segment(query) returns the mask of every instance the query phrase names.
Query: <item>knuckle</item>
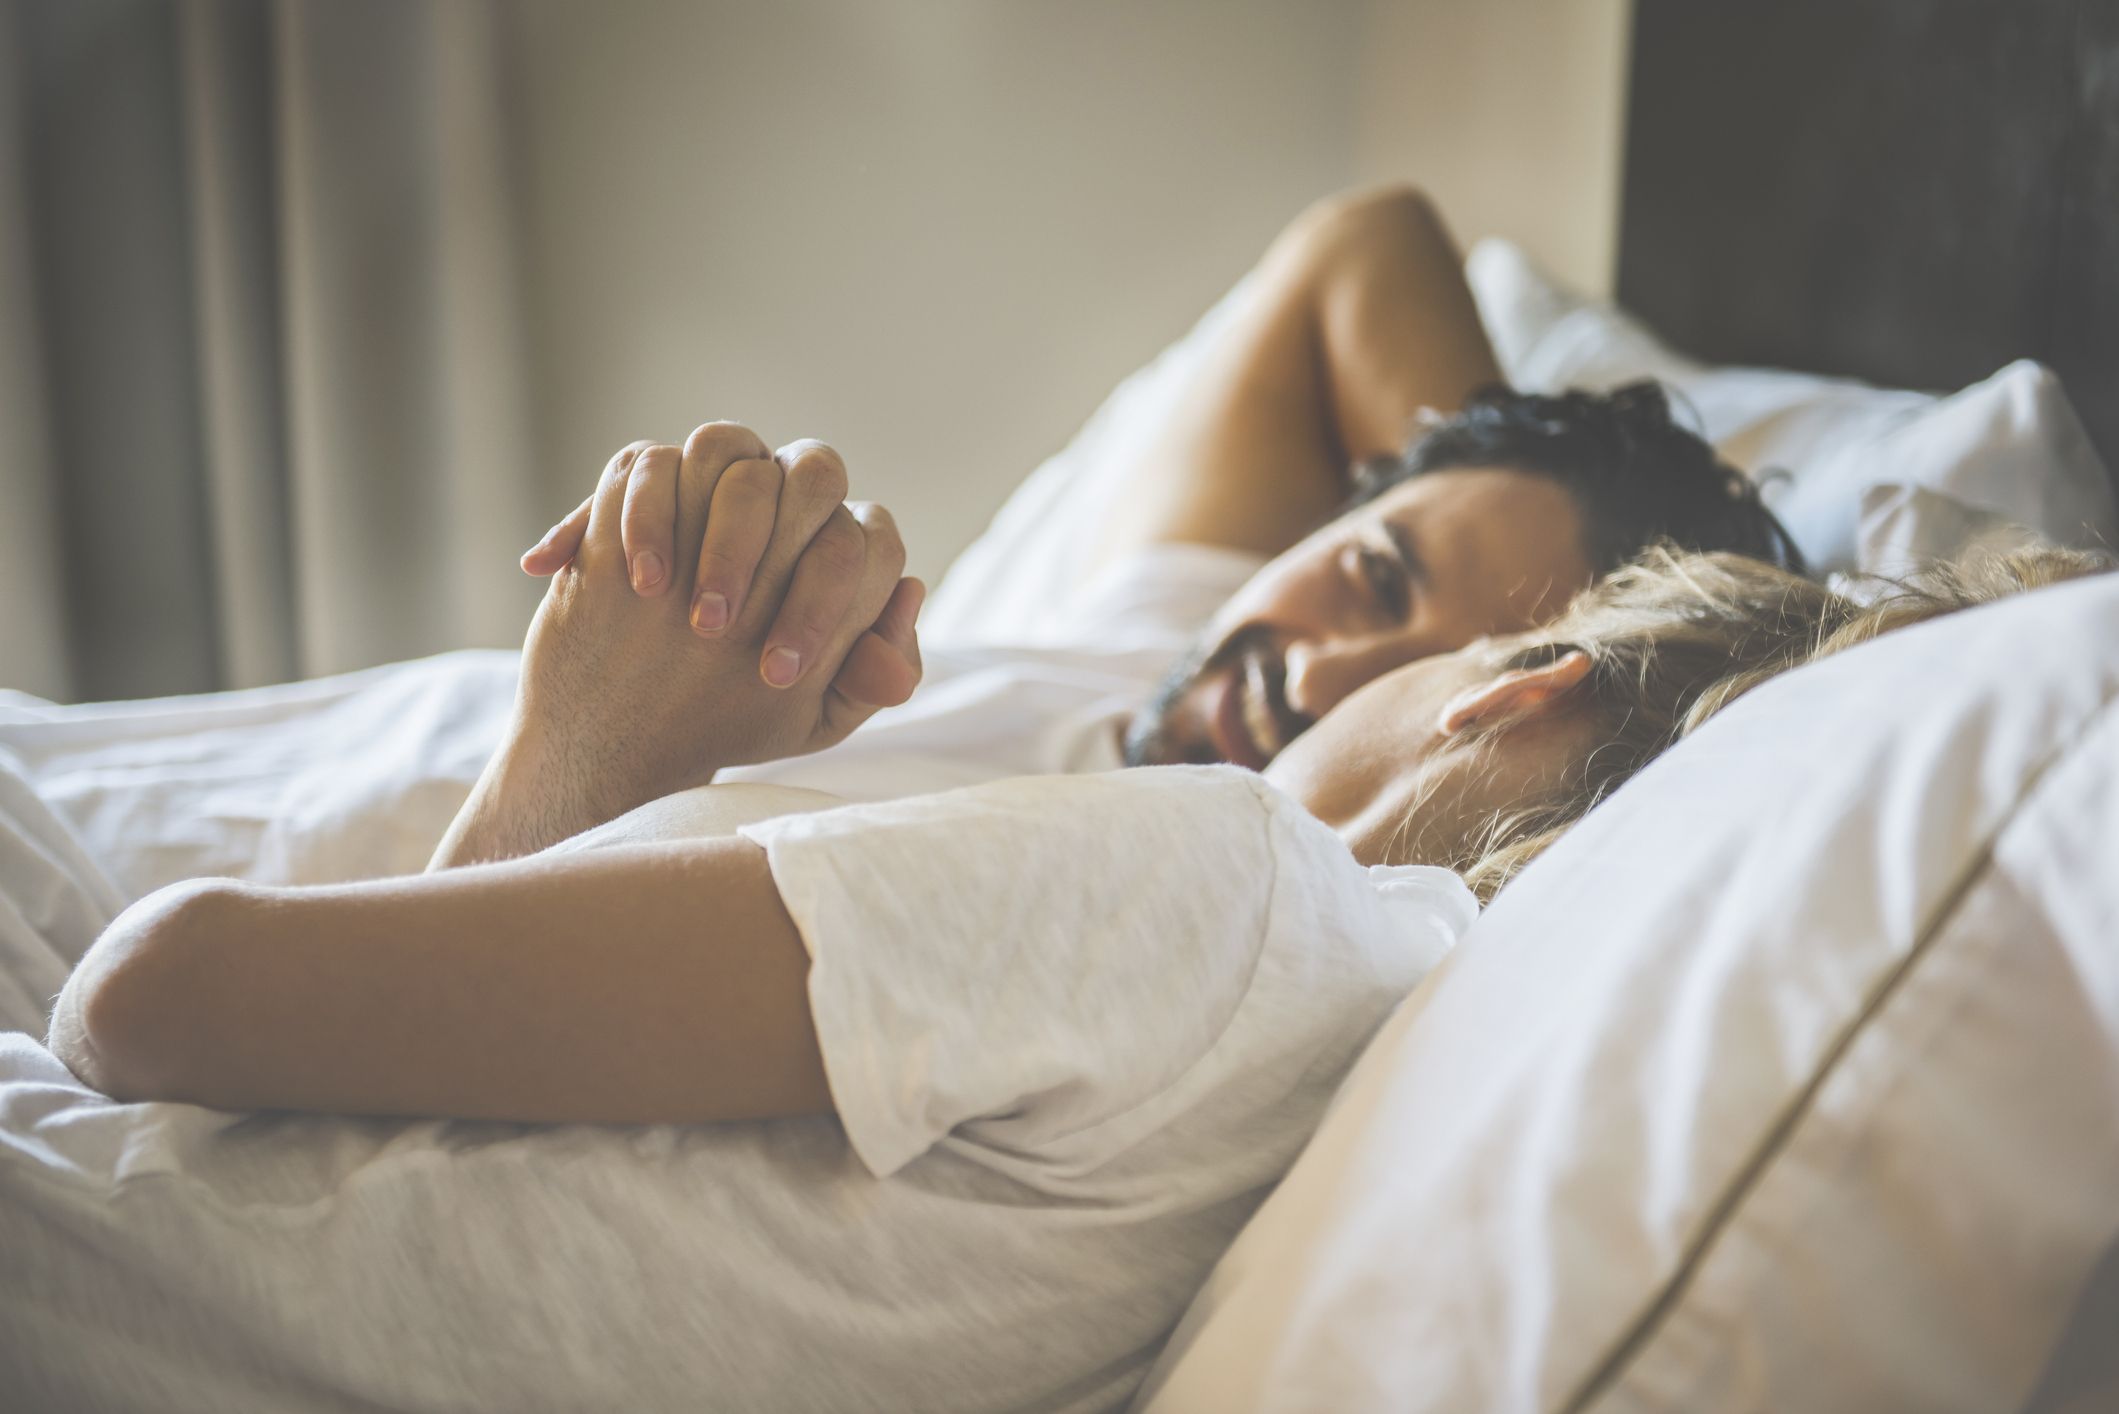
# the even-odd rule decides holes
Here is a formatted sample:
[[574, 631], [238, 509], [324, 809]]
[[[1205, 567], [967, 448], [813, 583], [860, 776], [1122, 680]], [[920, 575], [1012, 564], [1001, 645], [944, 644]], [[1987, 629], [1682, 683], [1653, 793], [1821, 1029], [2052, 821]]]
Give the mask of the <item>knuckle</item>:
[[622, 492], [624, 500], [629, 503], [636, 499], [638, 487], [653, 475], [656, 465], [656, 453], [661, 449], [654, 445], [641, 445], [636, 452], [612, 465], [607, 483], [612, 490]]
[[772, 638], [778, 642], [801, 645], [807, 653], [826, 640], [838, 623], [840, 615], [828, 607], [815, 604], [791, 603], [783, 608]]
[[718, 505], [725, 494], [732, 503], [762, 502], [769, 505], [777, 502], [783, 474], [777, 464], [769, 460], [751, 458], [734, 462], [724, 470], [715, 490], [715, 500]]
[[703, 424], [693, 431], [684, 443], [683, 454], [689, 457], [727, 462], [754, 456], [761, 444], [755, 433], [743, 425], [727, 421], [716, 421]]
[[618, 449], [606, 463], [601, 479], [607, 481], [624, 476], [628, 473], [641, 452], [653, 444], [643, 440], [636, 440]]
[[835, 449], [819, 441], [807, 439], [789, 445], [783, 452], [789, 482], [800, 486], [805, 494], [821, 500], [839, 501], [844, 499], [849, 483], [843, 459]]
[[624, 515], [628, 520], [657, 518], [655, 513], [668, 507], [667, 482], [663, 483], [661, 495], [654, 494], [656, 463], [642, 461], [635, 464], [636, 469], [630, 477], [624, 502]]
[[850, 503], [849, 508], [864, 532], [869, 552], [872, 557], [879, 554], [887, 558], [895, 558], [901, 565], [905, 555], [903, 540], [893, 515], [882, 505], [872, 502]]
[[813, 538], [804, 557], [816, 568], [835, 577], [853, 577], [860, 573], [868, 556], [867, 540], [861, 530], [841, 508]]
[[637, 450], [624, 464], [616, 468], [616, 476], [627, 483], [629, 492], [627, 499], [629, 506], [636, 498], [631, 489], [673, 467], [677, 455], [676, 449], [665, 444], [636, 444]]

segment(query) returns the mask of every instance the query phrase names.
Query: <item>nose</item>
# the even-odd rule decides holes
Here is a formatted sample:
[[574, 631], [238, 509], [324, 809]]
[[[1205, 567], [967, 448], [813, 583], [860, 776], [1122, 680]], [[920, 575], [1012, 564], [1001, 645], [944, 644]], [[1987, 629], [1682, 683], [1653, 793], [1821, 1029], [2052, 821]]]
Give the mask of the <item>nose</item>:
[[1298, 640], [1285, 645], [1283, 693], [1290, 708], [1313, 720], [1372, 680], [1421, 655], [1416, 647], [1393, 639], [1332, 637]]

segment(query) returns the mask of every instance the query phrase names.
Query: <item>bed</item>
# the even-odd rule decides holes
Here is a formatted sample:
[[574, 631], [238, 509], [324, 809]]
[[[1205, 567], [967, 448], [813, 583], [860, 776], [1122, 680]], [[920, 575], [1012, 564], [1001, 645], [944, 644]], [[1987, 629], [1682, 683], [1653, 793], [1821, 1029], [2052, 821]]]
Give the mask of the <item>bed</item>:
[[[2093, 581], [1907, 633], [1759, 692], [1627, 788], [1505, 893], [1451, 960], [1381, 1030], [1302, 1159], [1221, 1262], [1139, 1395], [1146, 1410], [2092, 1408], [2119, 1392], [2108, 1340], [2119, 1303], [2119, 584]], [[1634, 316], [1559, 288], [1506, 245], [1472, 253], [1479, 304], [1513, 379], [1531, 387], [1666, 377], [1731, 456], [1772, 476], [1768, 491], [1823, 568], [1842, 572], [2029, 533], [2092, 544], [2119, 525], [2108, 464], [2119, 433], [2114, 235], [2094, 193], [2119, 128], [2119, 28], [2094, 4], [1726, 7], [1639, 0], [1620, 295]], [[11, 847], [0, 883], [15, 931], [54, 946], [6, 958], [0, 1024], [32, 1030], [64, 962], [125, 899], [195, 872], [310, 881], [417, 868], [485, 758], [513, 680], [509, 655], [465, 654], [320, 682], [200, 699], [62, 709], [14, 696], [0, 702], [0, 811]], [[1065, 591], [1064, 508], [1106, 494], [1097, 447], [1138, 425], [1215, 328], [1220, 309], [1117, 391], [1071, 446], [1036, 472], [936, 594], [928, 632], [965, 641], [1037, 634], [1024, 607]], [[665, 1175], [642, 1200], [681, 1213], [687, 1176], [673, 1138], [307, 1122], [311, 1143], [345, 1172], [424, 1144], [418, 1164], [518, 1147], [562, 1178], [591, 1172]], [[271, 1132], [174, 1106], [151, 1130], [111, 1128], [117, 1163], [154, 1182], [201, 1172], [240, 1190], [239, 1148]], [[35, 1165], [38, 1124], [88, 1122], [50, 1071], [0, 1096], [8, 1162]], [[35, 1340], [34, 1291], [18, 1291], [5, 1339]], [[1967, 88], [2010, 121], [1967, 121]], [[288, 1341], [299, 1313], [257, 1313]], [[348, 773], [337, 754], [358, 740], [368, 768]]]

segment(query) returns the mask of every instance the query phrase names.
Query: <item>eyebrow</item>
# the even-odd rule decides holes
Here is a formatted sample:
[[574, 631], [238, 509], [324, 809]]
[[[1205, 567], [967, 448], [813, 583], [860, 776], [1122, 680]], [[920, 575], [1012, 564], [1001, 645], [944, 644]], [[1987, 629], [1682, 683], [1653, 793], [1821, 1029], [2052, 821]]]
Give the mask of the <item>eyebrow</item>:
[[1428, 568], [1415, 543], [1411, 530], [1396, 521], [1385, 521], [1384, 526], [1385, 532], [1407, 576], [1413, 583], [1424, 588], [1428, 585], [1429, 575]]

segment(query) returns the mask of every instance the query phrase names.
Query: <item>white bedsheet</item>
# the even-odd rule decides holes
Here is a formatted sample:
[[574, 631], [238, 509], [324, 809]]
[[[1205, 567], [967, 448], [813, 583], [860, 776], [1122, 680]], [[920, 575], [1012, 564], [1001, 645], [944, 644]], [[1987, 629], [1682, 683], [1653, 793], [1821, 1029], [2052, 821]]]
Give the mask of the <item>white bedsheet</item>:
[[15, 692], [0, 692], [0, 767], [31, 789], [126, 902], [178, 879], [214, 875], [281, 883], [314, 883], [419, 871], [497, 742], [513, 693], [517, 654], [471, 650], [306, 682], [211, 695], [61, 707]]
[[67, 707], [0, 691], [0, 1029], [43, 1034], [50, 1001], [83, 951], [124, 905], [167, 883], [208, 874], [284, 883], [313, 883], [418, 871], [486, 761], [511, 701], [515, 668], [513, 653], [470, 651], [298, 684], [207, 696]]

